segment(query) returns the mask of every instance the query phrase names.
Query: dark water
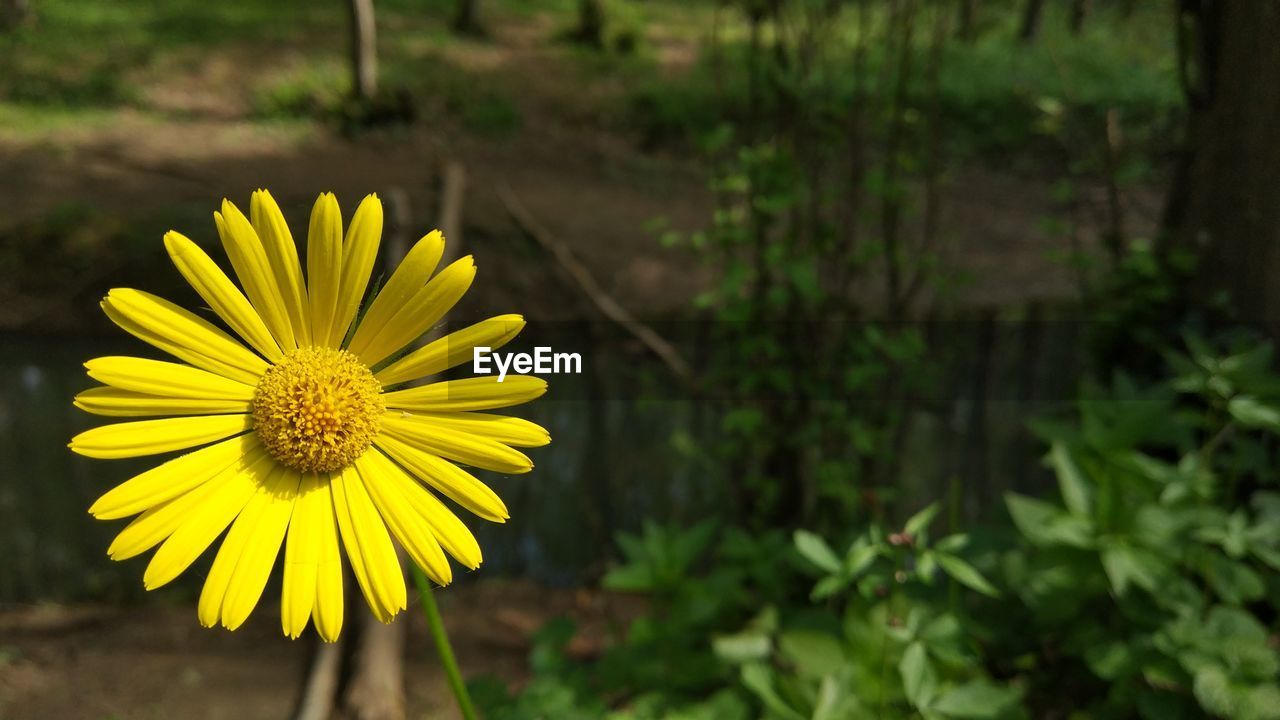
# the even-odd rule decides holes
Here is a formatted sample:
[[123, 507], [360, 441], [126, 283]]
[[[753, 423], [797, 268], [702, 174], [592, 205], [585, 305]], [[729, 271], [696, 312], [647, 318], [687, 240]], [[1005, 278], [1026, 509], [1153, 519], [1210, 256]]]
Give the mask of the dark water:
[[[506, 524], [491, 524], [459, 511], [484, 548], [483, 576], [516, 575], [558, 585], [594, 581], [614, 554], [614, 533], [634, 529], [646, 518], [684, 523], [725, 513], [725, 470], [712, 466], [706, 447], [717, 427], [714, 410], [689, 399], [663, 367], [625, 337], [603, 336], [598, 325], [549, 323], [527, 329], [517, 350], [543, 345], [583, 355], [583, 374], [551, 376], [548, 395], [513, 412], [545, 426], [554, 438], [550, 446], [529, 450], [536, 469], [520, 477], [478, 472], [505, 500], [513, 517]], [[77, 432], [104, 421], [75, 410], [70, 398], [93, 383], [83, 374], [83, 360], [113, 354], [155, 355], [146, 346], [125, 336], [82, 340], [0, 335], [0, 602], [89, 599], [132, 599], [142, 595], [141, 578], [149, 554], [117, 564], [106, 557], [108, 542], [128, 521], [97, 521], [85, 509], [104, 491], [159, 462], [156, 458], [109, 461], [83, 459], [67, 451], [65, 442]], [[914, 399], [897, 475], [893, 480], [895, 514], [906, 515], [956, 488], [965, 519], [1000, 517], [1004, 490], [1038, 493], [1053, 488], [1038, 459], [1043, 449], [1026, 431], [1027, 417], [1062, 411], [1073, 391], [1079, 329], [1071, 324], [948, 323], [929, 330], [935, 377], [930, 395]], [[210, 552], [175, 585], [194, 593], [214, 553]], [[666, 336], [683, 336], [686, 350], [698, 348], [705, 331], [664, 327]]]
[[[549, 428], [553, 444], [528, 451], [536, 466], [531, 474], [514, 476], [477, 472], [505, 499], [513, 519], [498, 526], [458, 512], [480, 541], [486, 557], [480, 573], [524, 576], [555, 584], [581, 582], [600, 572], [611, 553], [614, 531], [636, 526], [642, 517], [673, 517], [714, 512], [714, 497], [686, 451], [700, 423], [694, 405], [663, 389], [665, 371], [628, 352], [620, 357], [584, 349], [584, 374], [548, 377], [552, 389], [541, 399], [514, 412]], [[131, 599], [142, 595], [141, 575], [150, 554], [119, 563], [105, 556], [110, 540], [128, 521], [98, 521], [85, 511], [102, 492], [159, 462], [156, 458], [106, 461], [78, 457], [65, 444], [77, 432], [105, 421], [73, 408], [71, 397], [96, 383], [85, 377], [81, 363], [92, 357], [115, 354], [156, 355], [130, 338], [82, 339], [0, 336], [0, 583], [0, 602], [93, 599]], [[578, 351], [583, 345], [581, 328], [553, 327], [554, 340], [539, 338], [538, 343]], [[212, 558], [206, 556], [175, 585], [194, 591]]]

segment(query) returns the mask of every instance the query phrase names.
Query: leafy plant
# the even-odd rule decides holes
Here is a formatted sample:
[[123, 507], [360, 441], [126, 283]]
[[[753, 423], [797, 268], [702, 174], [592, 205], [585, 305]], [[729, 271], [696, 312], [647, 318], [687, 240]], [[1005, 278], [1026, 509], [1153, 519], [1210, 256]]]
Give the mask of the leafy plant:
[[1019, 689], [996, 681], [987, 674], [980, 651], [955, 594], [944, 591], [942, 577], [987, 596], [998, 597], [1000, 593], [963, 555], [968, 536], [957, 533], [930, 544], [929, 527], [939, 511], [934, 503], [910, 518], [898, 532], [873, 524], [853, 540], [842, 556], [818, 535], [799, 530], [794, 537], [795, 550], [821, 573], [810, 596], [817, 607], [785, 609], [767, 608], [742, 631], [715, 639], [716, 652], [724, 659], [740, 666], [740, 684], [756, 697], [768, 718], [818, 720], [854, 717], [998, 718], [1019, 717]]
[[[1051, 447], [1045, 459], [1058, 483], [1060, 501], [1052, 502], [1011, 493], [1005, 497], [1009, 513], [1027, 546], [1009, 549], [1004, 560], [1007, 581], [1030, 613], [1026, 637], [1034, 638], [1038, 662], [1062, 663], [1065, 656], [1078, 666], [1067, 671], [1093, 677], [1098, 692], [1097, 710], [1111, 716], [1136, 715], [1146, 718], [1192, 717], [1201, 712], [1232, 718], [1280, 718], [1280, 659], [1263, 618], [1276, 618], [1275, 572], [1280, 569], [1280, 494], [1274, 493], [1275, 434], [1280, 431], [1280, 395], [1269, 346], [1254, 343], [1221, 356], [1206, 343], [1190, 338], [1190, 354], [1170, 354], [1171, 377], [1145, 389], [1120, 376], [1106, 393], [1095, 390], [1078, 402], [1078, 416], [1072, 423], [1040, 423], [1035, 428]], [[1055, 688], [1040, 687], [1037, 692], [1056, 696]]]

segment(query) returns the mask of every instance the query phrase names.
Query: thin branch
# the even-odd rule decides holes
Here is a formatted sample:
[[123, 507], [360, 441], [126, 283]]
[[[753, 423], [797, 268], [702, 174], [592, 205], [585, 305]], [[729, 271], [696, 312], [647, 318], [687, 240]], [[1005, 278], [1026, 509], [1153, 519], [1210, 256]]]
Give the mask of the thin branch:
[[505, 183], [499, 183], [496, 187], [497, 193], [511, 217], [524, 232], [552, 256], [560, 265], [578, 288], [604, 316], [630, 333], [656, 355], [680, 381], [696, 391], [697, 382], [693, 372], [688, 364], [673, 345], [635, 317], [605, 292], [587, 268], [572, 252], [569, 248], [536, 220]]

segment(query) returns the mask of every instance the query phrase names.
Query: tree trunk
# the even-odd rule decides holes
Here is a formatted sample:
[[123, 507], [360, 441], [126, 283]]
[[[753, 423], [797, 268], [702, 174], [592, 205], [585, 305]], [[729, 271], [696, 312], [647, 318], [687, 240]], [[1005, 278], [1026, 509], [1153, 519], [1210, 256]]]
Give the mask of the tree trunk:
[[1038, 34], [1043, 13], [1044, 0], [1026, 0], [1019, 33], [1020, 40], [1025, 43], [1032, 43]]
[[353, 78], [353, 89], [357, 98], [367, 101], [373, 99], [377, 92], [377, 65], [376, 30], [373, 0], [350, 0], [351, 21], [351, 58]]
[[453, 27], [454, 31], [461, 34], [478, 36], [483, 35], [483, 27], [479, 18], [479, 0], [458, 0], [453, 21]]
[[406, 720], [403, 673], [403, 659], [407, 621], [402, 617], [389, 624], [380, 623], [370, 612], [364, 611], [357, 616], [360, 629], [354, 661], [353, 675], [347, 686], [344, 707], [347, 716], [353, 720]]
[[312, 661], [301, 699], [292, 720], [328, 720], [332, 717], [335, 698], [340, 681], [343, 649], [341, 636], [333, 643], [318, 643]]
[[959, 39], [964, 42], [972, 42], [975, 37], [975, 31], [976, 19], [978, 8], [978, 0], [961, 0], [959, 10], [958, 35]]
[[574, 40], [589, 47], [600, 49], [604, 47], [604, 24], [605, 20], [602, 0], [579, 0], [578, 7], [578, 25], [572, 34]]
[[1203, 299], [1224, 291], [1230, 294], [1237, 310], [1247, 319], [1259, 323], [1275, 336], [1280, 336], [1280, 202], [1280, 144], [1274, 138], [1280, 118], [1280, 2], [1215, 2], [1207, 0], [1181, 0], [1179, 24], [1182, 71], [1190, 109], [1186, 142], [1166, 206], [1164, 246], [1194, 249], [1200, 257], [1193, 293]]
[[14, 29], [29, 23], [33, 17], [30, 0], [0, 0], [0, 31], [6, 31]]
[[1070, 27], [1072, 34], [1079, 35], [1082, 31], [1086, 20], [1091, 10], [1092, 0], [1072, 0], [1070, 16]]

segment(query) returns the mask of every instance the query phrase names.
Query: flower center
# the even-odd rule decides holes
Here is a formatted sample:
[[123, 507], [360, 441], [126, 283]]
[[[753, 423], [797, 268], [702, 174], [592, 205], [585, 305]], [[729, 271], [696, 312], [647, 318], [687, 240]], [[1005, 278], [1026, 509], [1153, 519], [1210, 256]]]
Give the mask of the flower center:
[[304, 472], [329, 472], [348, 466], [370, 446], [379, 429], [384, 406], [381, 396], [381, 385], [366, 366], [346, 350], [306, 346], [290, 353], [264, 373], [258, 384], [252, 405], [256, 432], [271, 455], [285, 465]]

